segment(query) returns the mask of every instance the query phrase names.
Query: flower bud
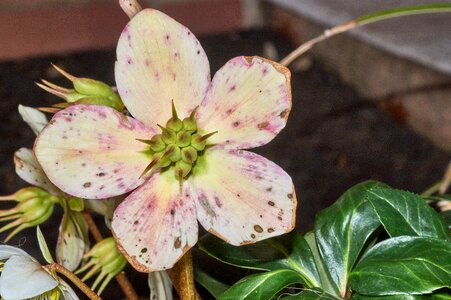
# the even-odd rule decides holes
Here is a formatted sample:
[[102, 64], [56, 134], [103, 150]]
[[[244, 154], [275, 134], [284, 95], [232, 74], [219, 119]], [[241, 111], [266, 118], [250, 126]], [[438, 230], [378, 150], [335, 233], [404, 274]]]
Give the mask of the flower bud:
[[85, 281], [92, 277], [94, 274], [99, 273], [92, 287], [93, 290], [102, 282], [98, 292], [100, 294], [104, 288], [113, 277], [123, 270], [126, 265], [126, 259], [119, 251], [113, 238], [109, 237], [96, 244], [84, 257], [91, 258], [85, 265], [75, 272], [76, 274], [88, 271], [81, 280]]
[[59, 202], [59, 198], [40, 188], [34, 187], [30, 187], [19, 190], [11, 196], [1, 197], [4, 200], [14, 200], [19, 203], [13, 208], [5, 210], [0, 210], [0, 222], [5, 221], [11, 221], [0, 228], [0, 233], [12, 229], [14, 230], [9, 234], [5, 240], [5, 242], [24, 229], [27, 228], [39, 225], [48, 220], [53, 212], [55, 203]]
[[110, 86], [100, 81], [94, 80], [95, 79], [83, 78], [77, 78], [72, 82], [76, 92], [85, 95], [102, 97], [106, 97], [110, 96], [114, 92]]

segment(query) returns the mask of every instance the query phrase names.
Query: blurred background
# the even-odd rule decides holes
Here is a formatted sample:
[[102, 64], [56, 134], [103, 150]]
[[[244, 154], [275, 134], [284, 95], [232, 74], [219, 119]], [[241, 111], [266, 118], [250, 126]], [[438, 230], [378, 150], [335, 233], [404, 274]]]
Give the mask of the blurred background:
[[[394, 187], [421, 192], [441, 178], [450, 159], [451, 143], [451, 58], [450, 13], [398, 18], [371, 25], [331, 39], [315, 48], [292, 64], [293, 109], [286, 128], [269, 144], [255, 151], [276, 162], [293, 177], [299, 201], [297, 231], [310, 231], [316, 212], [332, 204], [348, 187], [368, 179], [380, 180]], [[0, 194], [10, 194], [27, 185], [15, 175], [12, 159], [14, 151], [22, 147], [32, 147], [34, 135], [17, 113], [17, 105], [46, 106], [59, 102], [58, 98], [39, 89], [34, 83], [43, 78], [62, 86], [69, 85], [49, 64], [54, 63], [75, 76], [93, 78], [114, 85], [115, 44], [128, 19], [115, 0], [1, 0], [0, 6], [0, 118], [3, 122], [0, 130]], [[397, 6], [447, 1], [387, 0], [380, 1], [312, 0], [141, 0], [142, 6], [162, 10], [192, 30], [199, 38], [210, 60], [212, 74], [231, 58], [240, 55], [259, 55], [278, 61], [301, 43], [318, 35], [325, 29], [369, 12]], [[28, 248], [36, 247], [34, 230], [26, 230], [11, 242]], [[54, 246], [60, 215], [56, 215], [43, 225], [43, 232], [53, 232], [48, 243]]]

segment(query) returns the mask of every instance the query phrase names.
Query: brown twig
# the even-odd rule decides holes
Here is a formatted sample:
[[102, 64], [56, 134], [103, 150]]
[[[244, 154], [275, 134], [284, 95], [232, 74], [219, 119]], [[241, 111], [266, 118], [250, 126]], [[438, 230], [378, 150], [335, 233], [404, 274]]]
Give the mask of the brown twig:
[[191, 252], [189, 250], [174, 266], [172, 269], [166, 270], [181, 300], [200, 300], [201, 298], [197, 292], [195, 288], [194, 281], [194, 276], [192, 260]]
[[63, 275], [68, 279], [82, 291], [89, 299], [94, 300], [101, 300], [103, 299], [92, 290], [78, 277], [73, 273], [61, 265], [57, 263], [52, 263], [45, 266], [43, 267], [49, 270], [53, 270]]
[[[127, 299], [132, 300], [138, 300], [139, 298], [131, 283], [126, 276], [124, 272], [120, 272], [115, 278], [121, 288]], [[83, 215], [88, 227], [96, 242], [99, 242], [103, 240], [103, 236], [95, 223], [90, 213], [87, 210], [83, 211]]]

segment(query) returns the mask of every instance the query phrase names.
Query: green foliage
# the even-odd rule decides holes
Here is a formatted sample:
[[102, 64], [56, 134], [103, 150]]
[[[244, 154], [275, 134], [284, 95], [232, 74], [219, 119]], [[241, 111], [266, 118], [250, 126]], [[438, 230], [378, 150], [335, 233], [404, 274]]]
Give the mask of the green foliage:
[[[214, 296], [220, 299], [338, 299], [351, 298], [360, 299], [379, 298], [392, 300], [411, 299], [449, 299], [446, 289], [451, 288], [451, 247], [447, 225], [441, 215], [436, 212], [419, 196], [409, 192], [393, 189], [379, 182], [369, 181], [357, 185], [348, 190], [331, 206], [318, 213], [313, 231], [305, 235], [293, 234], [290, 240], [280, 237], [241, 247], [234, 247], [210, 235], [199, 241], [200, 249], [209, 255], [222, 262], [239, 267], [255, 270], [259, 273], [245, 277], [219, 295], [217, 288]], [[217, 286], [219, 281], [210, 279], [200, 281], [209, 290], [209, 280]], [[201, 277], [209, 275], [203, 272]]]

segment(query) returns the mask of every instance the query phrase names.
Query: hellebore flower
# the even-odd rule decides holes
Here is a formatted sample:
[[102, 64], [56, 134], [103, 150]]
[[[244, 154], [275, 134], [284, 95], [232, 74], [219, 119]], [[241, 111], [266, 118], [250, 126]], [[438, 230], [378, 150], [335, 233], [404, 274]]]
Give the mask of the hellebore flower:
[[46, 269], [32, 257], [24, 251], [18, 248], [7, 245], [0, 245], [0, 261], [2, 261], [2, 265], [0, 279], [0, 294], [2, 298], [6, 300], [15, 299], [61, 299], [61, 295], [64, 300], [79, 299], [69, 285], [54, 274]]
[[36, 140], [34, 153], [52, 182], [66, 192], [79, 197], [101, 199], [133, 191], [116, 209], [113, 217], [112, 230], [119, 248], [138, 271], [147, 272], [169, 268], [196, 243], [198, 236], [198, 220], [204, 228], [233, 245], [243, 245], [285, 233], [294, 228], [296, 200], [291, 177], [274, 163], [254, 153], [242, 150], [264, 145], [274, 138], [284, 127], [291, 108], [290, 73], [283, 65], [258, 57], [236, 57], [227, 62], [211, 80], [208, 60], [196, 37], [185, 27], [157, 10], [146, 9], [134, 16], [123, 31], [118, 43], [115, 74], [118, 91], [127, 109], [134, 118], [128, 117], [110, 108], [96, 105], [75, 105], [57, 113]]

